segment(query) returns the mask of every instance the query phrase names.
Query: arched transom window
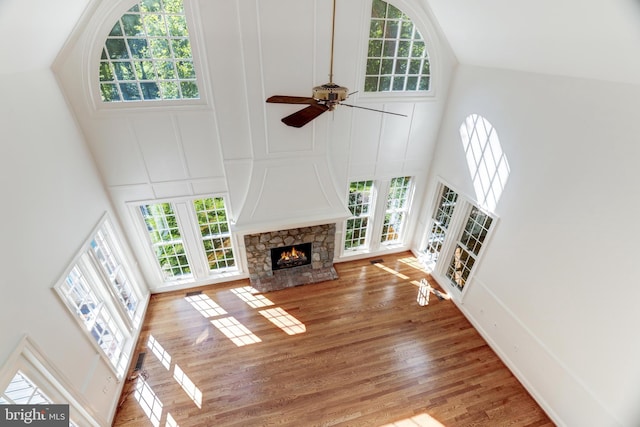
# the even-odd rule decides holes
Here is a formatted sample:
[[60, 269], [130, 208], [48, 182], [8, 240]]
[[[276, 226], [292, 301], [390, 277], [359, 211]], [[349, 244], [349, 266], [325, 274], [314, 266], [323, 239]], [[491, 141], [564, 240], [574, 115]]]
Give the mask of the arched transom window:
[[101, 98], [105, 102], [193, 99], [199, 98], [196, 76], [188, 30], [182, 0], [141, 0], [118, 19], [106, 39], [101, 53], [99, 73]]
[[424, 39], [409, 17], [399, 9], [392, 5], [381, 0], [373, 0], [364, 88], [365, 92], [412, 91], [427, 91], [430, 87], [430, 62]]

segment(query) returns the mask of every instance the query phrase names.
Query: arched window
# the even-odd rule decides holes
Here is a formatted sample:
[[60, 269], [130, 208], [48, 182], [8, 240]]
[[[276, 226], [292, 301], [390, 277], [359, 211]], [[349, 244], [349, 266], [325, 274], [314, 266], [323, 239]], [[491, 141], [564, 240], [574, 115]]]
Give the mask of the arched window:
[[469, 115], [460, 127], [461, 138], [478, 203], [483, 207], [491, 211], [495, 209], [507, 181], [510, 171], [508, 161], [503, 151], [496, 131], [491, 124], [483, 117], [476, 114]]
[[394, 6], [381, 0], [373, 0], [364, 88], [365, 92], [408, 91], [427, 91], [430, 87], [430, 63], [425, 41], [420, 33], [408, 16]]
[[181, 99], [198, 99], [199, 95], [188, 30], [182, 0], [141, 0], [119, 18], [112, 28], [105, 41], [101, 54], [99, 72], [101, 97], [104, 102], [139, 101]]

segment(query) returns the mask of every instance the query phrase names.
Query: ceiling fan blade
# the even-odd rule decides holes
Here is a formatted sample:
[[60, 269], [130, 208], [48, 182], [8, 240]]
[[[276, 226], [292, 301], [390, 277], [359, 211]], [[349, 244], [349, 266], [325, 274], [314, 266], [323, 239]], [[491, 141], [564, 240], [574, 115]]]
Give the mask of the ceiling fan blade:
[[376, 109], [348, 104], [342, 103], [338, 104], [354, 108], [364, 109], [366, 110], [384, 113], [386, 114], [390, 114], [404, 117], [408, 117], [407, 115], [399, 113], [392, 112]]
[[307, 104], [314, 105], [318, 103], [314, 98], [306, 97], [292, 96], [277, 95], [269, 97], [266, 101], [268, 103], [274, 103], [297, 104]]
[[299, 128], [305, 125], [329, 109], [328, 107], [322, 104], [314, 104], [316, 105], [311, 105], [288, 116], [283, 118], [281, 121], [287, 125], [294, 127]]

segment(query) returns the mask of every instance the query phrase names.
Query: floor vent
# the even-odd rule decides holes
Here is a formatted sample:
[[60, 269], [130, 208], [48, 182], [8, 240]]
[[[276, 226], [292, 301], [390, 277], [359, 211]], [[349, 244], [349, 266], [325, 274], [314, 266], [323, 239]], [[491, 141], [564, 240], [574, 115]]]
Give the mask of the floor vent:
[[138, 371], [142, 369], [143, 364], [145, 356], [146, 356], [146, 352], [143, 352], [139, 353], [135, 366], [134, 371]]
[[200, 289], [199, 291], [195, 291], [186, 293], [186, 297], [188, 297], [198, 295], [202, 293], [202, 292]]
[[385, 262], [382, 260], [384, 259], [375, 259], [370, 261], [371, 264], [377, 264]]

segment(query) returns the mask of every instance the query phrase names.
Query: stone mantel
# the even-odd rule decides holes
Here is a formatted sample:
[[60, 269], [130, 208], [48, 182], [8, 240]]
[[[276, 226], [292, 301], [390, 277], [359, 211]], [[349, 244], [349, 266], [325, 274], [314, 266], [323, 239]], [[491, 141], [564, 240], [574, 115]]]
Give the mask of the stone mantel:
[[[333, 266], [336, 227], [335, 223], [332, 223], [245, 235], [244, 240], [247, 259], [247, 266], [252, 286], [262, 292], [266, 292], [306, 284], [337, 279], [337, 274]], [[282, 270], [272, 271], [271, 248], [295, 245], [302, 243], [312, 243], [311, 256], [311, 264]]]

